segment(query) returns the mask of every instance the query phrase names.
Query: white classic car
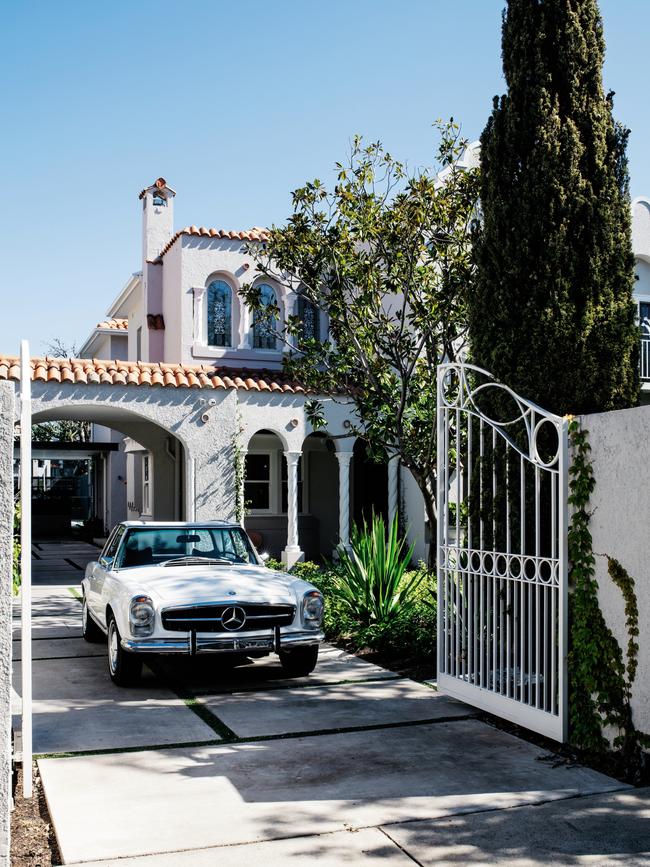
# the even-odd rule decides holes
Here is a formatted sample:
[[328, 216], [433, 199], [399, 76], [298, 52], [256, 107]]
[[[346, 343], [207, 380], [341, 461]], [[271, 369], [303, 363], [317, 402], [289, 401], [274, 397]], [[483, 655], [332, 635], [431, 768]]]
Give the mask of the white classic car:
[[313, 585], [288, 574], [266, 568], [241, 525], [222, 522], [191, 523], [131, 521], [115, 526], [97, 562], [88, 563], [82, 585], [82, 631], [86, 641], [108, 640], [109, 675], [118, 686], [132, 685], [139, 680], [144, 654], [238, 654], [248, 657], [261, 657], [276, 652], [286, 673], [293, 677], [310, 674], [317, 662], [323, 614], [323, 596]]

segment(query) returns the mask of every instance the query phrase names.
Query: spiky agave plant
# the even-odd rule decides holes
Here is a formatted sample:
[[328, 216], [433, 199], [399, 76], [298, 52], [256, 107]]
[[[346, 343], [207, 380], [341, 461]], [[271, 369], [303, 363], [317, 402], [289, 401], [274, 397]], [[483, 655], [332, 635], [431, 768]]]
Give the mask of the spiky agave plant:
[[417, 572], [407, 579], [403, 578], [410, 564], [414, 549], [414, 544], [407, 549], [405, 539], [399, 536], [397, 519], [393, 519], [387, 534], [384, 520], [381, 516], [373, 515], [370, 529], [365, 521], [361, 528], [354, 526], [351, 537], [351, 552], [339, 545], [338, 551], [340, 570], [332, 580], [340, 599], [354, 618], [364, 625], [385, 623], [412, 606], [416, 598], [416, 592], [423, 576], [423, 572]]

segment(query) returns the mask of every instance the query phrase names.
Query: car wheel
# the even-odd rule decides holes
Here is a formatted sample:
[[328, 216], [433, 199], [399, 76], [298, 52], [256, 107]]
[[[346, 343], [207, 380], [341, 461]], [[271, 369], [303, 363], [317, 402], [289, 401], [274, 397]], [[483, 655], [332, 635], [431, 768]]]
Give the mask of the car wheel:
[[140, 678], [142, 669], [142, 660], [135, 655], [124, 650], [121, 645], [121, 638], [113, 615], [109, 615], [108, 625], [108, 657], [109, 673], [112, 681], [117, 685], [123, 687], [133, 686], [137, 684]]
[[280, 651], [279, 658], [285, 673], [291, 677], [297, 677], [309, 675], [313, 671], [317, 664], [319, 648], [318, 645], [310, 645], [305, 647], [297, 648], [287, 651]]
[[82, 601], [82, 636], [87, 642], [94, 643], [98, 643], [104, 640], [104, 634], [92, 618], [88, 611], [87, 601], [84, 594]]

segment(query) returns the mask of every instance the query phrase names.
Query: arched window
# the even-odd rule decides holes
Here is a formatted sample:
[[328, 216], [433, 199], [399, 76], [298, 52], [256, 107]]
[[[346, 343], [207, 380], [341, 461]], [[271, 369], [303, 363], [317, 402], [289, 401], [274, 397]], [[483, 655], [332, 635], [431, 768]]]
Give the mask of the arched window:
[[[253, 347], [257, 349], [276, 349], [276, 337], [275, 333], [277, 326], [277, 320], [276, 316], [272, 316], [268, 317], [259, 311], [254, 311], [253, 320]], [[261, 304], [265, 307], [278, 304], [273, 288], [267, 284], [262, 284], [258, 287]]]
[[232, 346], [232, 289], [224, 280], [215, 280], [208, 285], [207, 296], [207, 341], [209, 346], [228, 347]]
[[301, 323], [300, 332], [300, 338], [303, 340], [320, 340], [320, 312], [317, 306], [311, 302], [308, 298], [301, 294], [298, 298], [298, 317]]

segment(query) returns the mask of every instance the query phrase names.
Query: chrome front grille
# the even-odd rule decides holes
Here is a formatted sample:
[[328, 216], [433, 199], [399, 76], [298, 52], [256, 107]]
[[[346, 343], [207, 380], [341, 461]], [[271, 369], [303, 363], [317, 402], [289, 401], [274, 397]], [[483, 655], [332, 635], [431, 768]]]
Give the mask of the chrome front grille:
[[253, 603], [230, 601], [221, 603], [201, 604], [164, 609], [161, 613], [162, 625], [166, 630], [188, 632], [231, 632], [269, 630], [279, 626], [288, 626], [293, 622], [296, 610], [295, 605], [283, 604]]

